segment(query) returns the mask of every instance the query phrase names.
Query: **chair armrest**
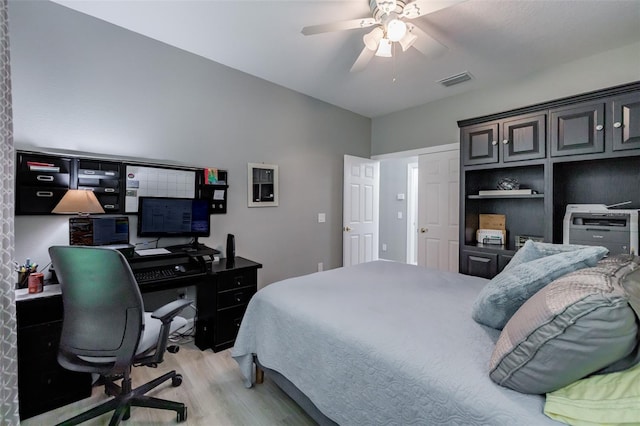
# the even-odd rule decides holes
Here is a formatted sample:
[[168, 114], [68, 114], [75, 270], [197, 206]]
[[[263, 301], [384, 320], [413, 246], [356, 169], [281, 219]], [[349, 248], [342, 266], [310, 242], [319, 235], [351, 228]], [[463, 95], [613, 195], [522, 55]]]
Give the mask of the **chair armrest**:
[[169, 303], [155, 310], [151, 315], [152, 318], [158, 319], [165, 323], [169, 322], [181, 311], [186, 307], [193, 303], [191, 300], [185, 299], [180, 299]]

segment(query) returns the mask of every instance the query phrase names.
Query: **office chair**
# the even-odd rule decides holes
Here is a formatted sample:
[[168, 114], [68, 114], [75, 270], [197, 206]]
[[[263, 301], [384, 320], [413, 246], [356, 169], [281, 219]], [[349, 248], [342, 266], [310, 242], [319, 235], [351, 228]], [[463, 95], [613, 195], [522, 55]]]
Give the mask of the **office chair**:
[[[169, 334], [187, 324], [186, 320], [176, 315], [192, 302], [185, 300], [176, 300], [150, 313], [145, 313], [142, 298], [135, 278], [124, 256], [116, 250], [106, 248], [75, 246], [53, 246], [48, 249], [61, 286], [64, 314], [58, 356], [58, 362], [63, 368], [74, 371], [98, 374], [101, 382], [105, 384], [105, 393], [114, 398], [60, 424], [65, 426], [78, 424], [106, 413], [115, 410], [109, 424], [113, 426], [129, 418], [131, 406], [155, 408], [176, 411], [178, 423], [187, 419], [187, 408], [184, 404], [146, 396], [147, 392], [170, 379], [173, 387], [181, 385], [182, 377], [174, 370], [133, 390], [130, 375], [132, 366], [154, 366], [163, 361], [164, 351], [177, 352], [177, 347], [166, 347]], [[114, 382], [121, 379], [121, 386]]]

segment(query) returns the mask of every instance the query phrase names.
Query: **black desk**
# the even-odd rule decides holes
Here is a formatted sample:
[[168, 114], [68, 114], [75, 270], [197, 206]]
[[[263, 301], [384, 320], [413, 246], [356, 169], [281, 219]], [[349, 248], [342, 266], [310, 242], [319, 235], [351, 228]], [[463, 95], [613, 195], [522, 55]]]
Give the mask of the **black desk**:
[[59, 285], [46, 285], [43, 293], [32, 295], [27, 294], [27, 289], [16, 290], [16, 299], [19, 405], [20, 419], [25, 419], [84, 398], [91, 396], [91, 375], [87, 373], [78, 373], [63, 369], [57, 362], [57, 353], [62, 327], [62, 302]]
[[[166, 254], [149, 256], [134, 256], [128, 260], [134, 275], [161, 270], [172, 270], [172, 274], [159, 279], [139, 280], [139, 287], [142, 293], [180, 287], [195, 286], [197, 311], [195, 343], [201, 350], [212, 349], [216, 352], [233, 346], [241, 320], [249, 300], [257, 288], [257, 270], [263, 266], [258, 263], [239, 257], [232, 263], [224, 259], [214, 263], [215, 250], [202, 246], [197, 250], [184, 250], [178, 246]], [[91, 378], [89, 374], [71, 372], [60, 367], [57, 362], [57, 349], [62, 327], [62, 301], [59, 285], [46, 285], [43, 293], [32, 295], [27, 294], [27, 289], [16, 290], [16, 305], [18, 333], [18, 381], [21, 419], [25, 419], [90, 396], [91, 392]]]
[[216, 352], [233, 346], [243, 316], [250, 298], [257, 292], [257, 271], [263, 265], [241, 257], [236, 257], [233, 261], [223, 258], [216, 263], [213, 256], [219, 252], [203, 246], [196, 250], [185, 250], [184, 246], [169, 247], [170, 253], [147, 256], [135, 256], [128, 261], [143, 293], [154, 291], [191, 286], [196, 287], [196, 307], [197, 311], [195, 343], [201, 350], [212, 349]]

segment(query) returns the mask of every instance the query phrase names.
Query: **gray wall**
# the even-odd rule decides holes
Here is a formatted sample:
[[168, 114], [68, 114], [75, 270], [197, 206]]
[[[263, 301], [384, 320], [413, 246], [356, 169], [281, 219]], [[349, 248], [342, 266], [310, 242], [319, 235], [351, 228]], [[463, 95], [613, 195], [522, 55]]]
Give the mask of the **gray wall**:
[[[173, 161], [195, 166], [225, 168], [229, 173], [228, 214], [212, 216], [213, 236], [200, 242], [216, 247], [223, 247], [227, 233], [235, 233], [237, 254], [263, 263], [264, 267], [259, 273], [261, 285], [288, 277], [314, 272], [321, 261], [326, 269], [342, 265], [342, 194], [343, 154], [370, 157], [371, 120], [341, 109], [49, 2], [35, 1], [9, 1], [9, 9], [15, 140], [17, 145], [54, 148]], [[30, 257], [42, 265], [48, 262], [47, 246], [68, 243], [67, 217], [16, 217], [16, 255], [18, 259]], [[247, 162], [265, 162], [280, 165], [280, 207], [247, 208]], [[317, 215], [326, 212], [326, 223], [317, 223]]]
[[509, 82], [497, 87], [470, 92], [373, 119], [371, 151], [372, 155], [377, 155], [459, 142], [457, 121], [509, 110], [516, 108], [640, 80], [640, 42], [576, 61], [560, 65], [543, 73], [534, 74], [521, 81]]
[[[409, 157], [405, 158], [393, 158], [380, 160], [380, 206], [379, 215], [380, 219], [379, 236], [379, 257], [383, 259], [406, 262], [407, 228], [408, 164], [418, 161], [417, 157]], [[397, 195], [401, 193], [405, 195], [405, 200], [398, 200]], [[402, 218], [398, 220], [398, 212], [402, 212]], [[387, 246], [383, 251], [383, 244]]]

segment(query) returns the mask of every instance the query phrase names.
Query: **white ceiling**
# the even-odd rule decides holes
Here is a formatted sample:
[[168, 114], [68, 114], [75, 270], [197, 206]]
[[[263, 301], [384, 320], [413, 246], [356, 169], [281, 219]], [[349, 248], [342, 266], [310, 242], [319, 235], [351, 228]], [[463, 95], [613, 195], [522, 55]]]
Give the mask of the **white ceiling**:
[[[470, 0], [411, 21], [448, 47], [448, 51], [439, 57], [428, 59], [414, 49], [397, 53], [394, 58], [374, 58], [361, 73], [349, 73], [350, 68], [363, 47], [362, 37], [370, 28], [307, 36], [300, 34], [302, 27], [370, 16], [368, 0], [256, 0], [53, 0], [57, 3], [258, 77], [368, 117], [375, 117], [465, 92], [525, 78], [529, 74], [567, 62], [640, 41], [640, 0]], [[468, 70], [475, 79], [453, 87], [445, 88], [435, 81]]]

